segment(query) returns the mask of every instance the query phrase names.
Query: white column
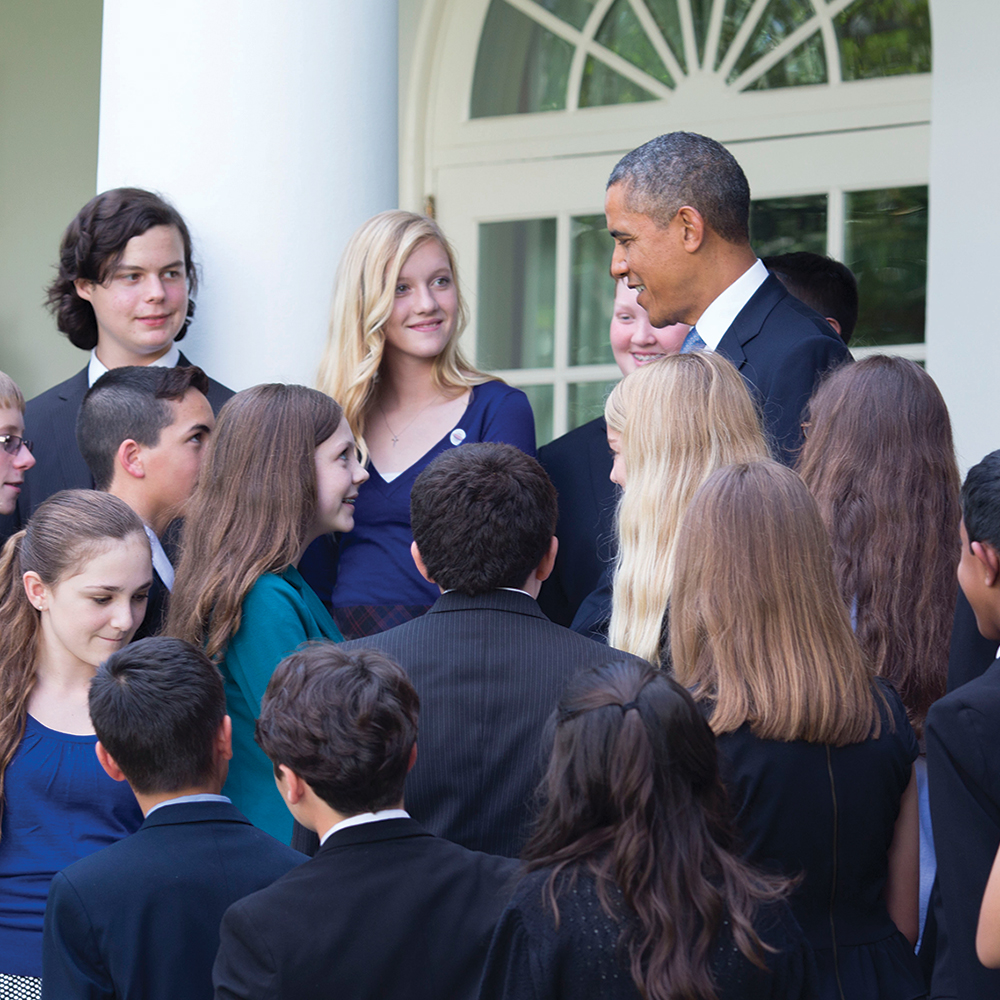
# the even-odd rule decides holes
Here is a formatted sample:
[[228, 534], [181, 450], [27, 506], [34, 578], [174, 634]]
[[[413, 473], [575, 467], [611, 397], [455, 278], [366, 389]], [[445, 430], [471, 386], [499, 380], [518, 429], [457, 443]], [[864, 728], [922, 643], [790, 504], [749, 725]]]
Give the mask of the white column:
[[202, 276], [196, 319], [181, 347], [213, 376], [237, 390], [266, 380], [313, 383], [326, 333], [335, 268], [349, 234], [371, 214], [397, 205], [397, 0], [175, 0], [167, 5], [146, 0], [104, 0], [98, 176], [98, 191], [126, 184], [159, 191], [176, 205], [192, 231]]
[[993, 96], [1000, 92], [1000, 62], [997, 58], [997, 40], [1000, 36], [1000, 4], [971, 0], [932, 0], [933, 81], [930, 168], [927, 335], [928, 369], [941, 388], [950, 409], [962, 472], [988, 452], [1000, 448], [1000, 423], [997, 418], [997, 389], [1000, 378], [1000, 311], [997, 306], [1000, 277], [1000, 110]]

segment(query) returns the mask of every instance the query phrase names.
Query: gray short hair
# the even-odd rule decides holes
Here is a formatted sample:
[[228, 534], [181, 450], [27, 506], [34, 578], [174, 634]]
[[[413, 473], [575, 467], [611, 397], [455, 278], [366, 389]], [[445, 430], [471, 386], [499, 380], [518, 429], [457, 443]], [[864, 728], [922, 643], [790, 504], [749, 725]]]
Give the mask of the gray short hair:
[[681, 207], [688, 205], [698, 210], [709, 227], [726, 241], [739, 244], [749, 242], [749, 220], [750, 192], [746, 177], [735, 158], [717, 141], [695, 133], [673, 132], [658, 137], [633, 150], [620, 160], [610, 175], [607, 185], [623, 184], [629, 209], [649, 217], [662, 227], [667, 227]]

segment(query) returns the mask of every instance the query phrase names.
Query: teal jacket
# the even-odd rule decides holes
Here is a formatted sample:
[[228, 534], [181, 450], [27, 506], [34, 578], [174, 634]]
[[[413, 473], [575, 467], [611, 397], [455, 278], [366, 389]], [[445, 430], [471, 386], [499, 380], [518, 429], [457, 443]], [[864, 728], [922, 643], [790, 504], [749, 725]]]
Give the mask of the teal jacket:
[[262, 697], [273, 672], [282, 659], [307, 641], [326, 639], [341, 643], [343, 637], [319, 599], [293, 566], [280, 573], [266, 573], [257, 580], [243, 601], [240, 627], [229, 641], [220, 668], [224, 678], [228, 712], [232, 719], [233, 757], [223, 792], [254, 825], [287, 844], [291, 841], [293, 821], [275, 785], [272, 764], [254, 740], [254, 728]]

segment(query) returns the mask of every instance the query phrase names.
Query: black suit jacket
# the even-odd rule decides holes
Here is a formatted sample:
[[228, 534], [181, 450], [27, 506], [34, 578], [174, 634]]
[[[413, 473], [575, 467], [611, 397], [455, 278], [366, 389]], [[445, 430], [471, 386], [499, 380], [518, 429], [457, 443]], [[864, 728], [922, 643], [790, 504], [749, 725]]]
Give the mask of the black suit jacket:
[[[0, 520], [0, 539], [5, 537], [22, 527], [40, 503], [60, 489], [93, 488], [93, 478], [78, 448], [75, 431], [78, 411], [88, 388], [88, 371], [86, 367], [73, 376], [28, 401], [25, 414], [26, 436], [34, 442], [35, 466], [27, 472], [15, 513]], [[215, 413], [234, 392], [210, 378], [208, 399]], [[190, 361], [181, 352], [179, 365], [191, 365]]]
[[569, 627], [583, 599], [597, 586], [604, 567], [613, 557], [615, 545], [613, 518], [619, 489], [610, 481], [613, 459], [608, 445], [605, 419], [600, 417], [577, 428], [539, 449], [538, 457], [556, 488], [558, 495], [558, 519], [556, 533], [559, 540], [559, 549], [553, 573], [543, 584], [538, 599], [539, 606], [553, 622]]
[[237, 900], [264, 887], [308, 859], [254, 827], [233, 805], [216, 801], [163, 806], [151, 814], [135, 834], [77, 862], [55, 876], [50, 889], [44, 922], [43, 959], [44, 996], [53, 1000], [195, 1000], [212, 997], [211, 971], [219, 943], [219, 926], [225, 910]]
[[510, 860], [474, 853], [428, 833], [411, 819], [392, 819], [346, 828], [331, 836], [313, 859], [266, 888], [231, 906], [222, 922], [221, 944], [213, 975], [217, 1000], [288, 998], [296, 1000], [424, 1000], [463, 1000], [476, 995], [492, 932], [512, 891], [518, 865]]
[[1000, 971], [983, 968], [975, 953], [975, 938], [982, 897], [1000, 840], [1000, 659], [980, 675], [932, 705], [925, 724], [931, 812], [937, 864], [937, 888], [940, 898], [936, 912], [939, 940], [943, 937], [947, 947], [938, 949], [930, 996], [977, 1000], [1000, 996]]
[[150, 589], [144, 618], [133, 637], [133, 642], [147, 637], [159, 635], [166, 621], [169, 599], [169, 592], [158, 573], [154, 568], [152, 585]]
[[608, 661], [608, 649], [549, 621], [532, 598], [522, 592], [499, 590], [472, 598], [455, 592], [443, 594], [426, 615], [376, 635], [343, 644], [342, 649], [377, 648], [403, 666], [421, 699], [417, 762], [406, 780], [405, 805], [415, 819], [432, 832], [474, 850], [517, 858], [524, 844], [533, 812], [533, 796], [550, 749], [542, 746], [543, 731], [569, 677], [580, 669]]
[[818, 313], [788, 293], [779, 280], [770, 273], [732, 323], [718, 344], [717, 351], [735, 365], [755, 392], [762, 409], [765, 427], [770, 434], [777, 458], [787, 465], [793, 464], [802, 442], [801, 422], [803, 410], [819, 379], [826, 371], [850, 359], [850, 355], [842, 340]]

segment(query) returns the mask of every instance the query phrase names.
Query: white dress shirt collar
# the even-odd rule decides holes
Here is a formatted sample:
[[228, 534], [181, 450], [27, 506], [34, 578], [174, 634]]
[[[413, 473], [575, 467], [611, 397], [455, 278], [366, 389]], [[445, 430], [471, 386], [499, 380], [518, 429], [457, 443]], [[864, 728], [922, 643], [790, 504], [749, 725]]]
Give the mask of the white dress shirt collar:
[[410, 818], [408, 812], [404, 809], [388, 809], [375, 812], [368, 812], [355, 815], [340, 821], [324, 833], [320, 839], [320, 847], [333, 835], [340, 830], [359, 825], [393, 819], [405, 819]]
[[709, 350], [716, 350], [720, 341], [737, 316], [768, 276], [768, 270], [759, 258], [753, 265], [713, 300], [696, 322], [696, 329]]
[[[93, 385], [97, 379], [110, 370], [97, 358], [96, 348], [91, 351], [91, 355], [88, 367], [88, 387]], [[174, 342], [168, 351], [162, 356], [149, 364], [156, 366], [173, 367], [178, 365], [180, 357], [179, 347]]]

